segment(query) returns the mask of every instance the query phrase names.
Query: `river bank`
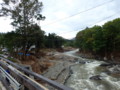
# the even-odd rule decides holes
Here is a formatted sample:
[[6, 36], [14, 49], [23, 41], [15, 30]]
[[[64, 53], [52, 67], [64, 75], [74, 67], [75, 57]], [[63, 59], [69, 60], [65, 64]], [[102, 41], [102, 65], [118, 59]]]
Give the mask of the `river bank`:
[[83, 58], [94, 59], [107, 62], [110, 63], [116, 64], [120, 64], [120, 53], [118, 52], [116, 52], [108, 53], [104, 55], [104, 53], [100, 54], [94, 54], [91, 52], [87, 52], [78, 50], [78, 52], [76, 52], [77, 55]]

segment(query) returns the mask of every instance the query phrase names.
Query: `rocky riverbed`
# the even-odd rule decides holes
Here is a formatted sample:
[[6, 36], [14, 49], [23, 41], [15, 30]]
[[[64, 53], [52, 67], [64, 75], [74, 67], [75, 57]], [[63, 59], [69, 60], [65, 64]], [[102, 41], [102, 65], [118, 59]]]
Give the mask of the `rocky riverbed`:
[[[119, 80], [120, 76], [120, 66], [118, 64], [108, 63], [103, 61], [99, 61], [92, 59], [81, 58], [81, 57], [75, 55], [76, 50], [72, 51], [71, 51], [63, 53], [55, 53], [51, 55], [55, 58], [49, 61], [56, 63], [48, 69], [48, 70], [43, 73], [44, 76], [63, 84], [67, 85], [67, 86], [72, 88], [76, 90], [95, 90], [119, 90], [120, 88], [118, 85], [119, 84], [120, 84]], [[110, 88], [107, 88], [108, 87]]]
[[52, 66], [42, 74], [44, 76], [52, 80], [54, 80], [60, 83], [64, 84], [67, 78], [69, 77], [70, 73], [70, 66], [75, 65], [78, 60], [77, 58], [68, 56], [64, 54], [60, 53], [57, 53], [53, 55], [54, 57], [54, 59], [49, 61], [56, 63]]

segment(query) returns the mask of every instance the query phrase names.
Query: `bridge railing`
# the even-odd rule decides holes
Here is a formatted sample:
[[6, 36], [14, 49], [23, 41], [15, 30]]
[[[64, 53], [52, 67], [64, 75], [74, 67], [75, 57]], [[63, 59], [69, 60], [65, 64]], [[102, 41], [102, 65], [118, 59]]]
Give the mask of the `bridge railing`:
[[[72, 89], [61, 84], [51, 80], [41, 75], [31, 71], [18, 65], [19, 64], [14, 63], [11, 61], [2, 57], [0, 57], [0, 59], [4, 60], [4, 61], [13, 66], [17, 69], [21, 71], [26, 73], [26, 74], [34, 76], [34, 78], [37, 78], [35, 79], [40, 80], [46, 83], [55, 88], [59, 90], [72, 90]], [[37, 90], [42, 90], [43, 89], [39, 89]], [[38, 89], [34, 89], [36, 90]], [[0, 63], [1, 63], [1, 62], [0, 61]]]
[[3, 81], [6, 81], [3, 83], [7, 83], [6, 84], [5, 86], [7, 90], [49, 90], [47, 88], [40, 84], [35, 81], [24, 74], [9, 64], [2, 60], [0, 60], [0, 65], [1, 69], [0, 67], [1, 71], [0, 69], [1, 74], [0, 72], [0, 77], [2, 77]]

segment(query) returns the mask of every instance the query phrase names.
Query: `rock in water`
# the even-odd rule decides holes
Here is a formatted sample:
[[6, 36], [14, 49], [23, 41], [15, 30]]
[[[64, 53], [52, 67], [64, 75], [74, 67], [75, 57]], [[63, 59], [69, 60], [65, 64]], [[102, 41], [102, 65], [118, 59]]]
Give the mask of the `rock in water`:
[[100, 75], [98, 75], [90, 77], [91, 80], [102, 80]]

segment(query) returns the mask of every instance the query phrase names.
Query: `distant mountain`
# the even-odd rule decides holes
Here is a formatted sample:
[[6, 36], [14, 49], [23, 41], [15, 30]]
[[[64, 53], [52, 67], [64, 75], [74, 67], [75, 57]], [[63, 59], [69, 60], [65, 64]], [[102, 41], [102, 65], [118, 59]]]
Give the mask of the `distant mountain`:
[[70, 41], [75, 40], [75, 36], [74, 38], [69, 39], [65, 39], [63, 40]]

